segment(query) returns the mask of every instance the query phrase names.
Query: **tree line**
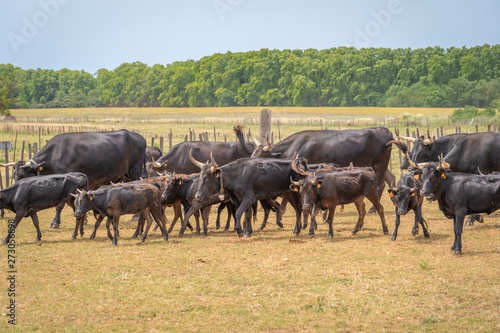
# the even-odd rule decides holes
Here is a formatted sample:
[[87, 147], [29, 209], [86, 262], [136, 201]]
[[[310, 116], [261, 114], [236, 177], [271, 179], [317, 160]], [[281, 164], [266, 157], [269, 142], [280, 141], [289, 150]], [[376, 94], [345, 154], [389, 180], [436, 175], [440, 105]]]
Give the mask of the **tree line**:
[[486, 45], [482, 46], [455, 48], [428, 47], [424, 49], [405, 49], [340, 47], [322, 50], [274, 50], [264, 49], [240, 53], [213, 54], [196, 61], [190, 60], [164, 65], [157, 64], [150, 66], [140, 62], [124, 63], [113, 70], [100, 69], [93, 75], [87, 72], [74, 70], [21, 69], [10, 64], [0, 64], [0, 82], [11, 79], [17, 82], [9, 87], [15, 101], [10, 107], [25, 108], [94, 107], [112, 106], [119, 107], [216, 107], [239, 106], [372, 106], [407, 107], [462, 107], [467, 106], [500, 108], [500, 45]]

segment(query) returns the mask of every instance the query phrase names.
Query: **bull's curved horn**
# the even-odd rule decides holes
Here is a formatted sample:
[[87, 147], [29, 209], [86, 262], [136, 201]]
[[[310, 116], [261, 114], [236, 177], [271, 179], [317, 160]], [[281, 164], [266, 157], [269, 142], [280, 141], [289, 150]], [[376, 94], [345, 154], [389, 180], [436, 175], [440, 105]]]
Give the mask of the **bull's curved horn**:
[[77, 192], [80, 194], [82, 194], [83, 190], [79, 189], [77, 189]]
[[298, 155], [297, 151], [294, 151], [294, 154], [292, 159], [297, 159], [299, 155]]
[[16, 162], [13, 162], [5, 164], [0, 164], [0, 167], [6, 167], [13, 166], [17, 163]]
[[299, 174], [307, 176], [313, 176], [313, 174], [309, 172], [303, 171], [305, 170], [300, 170], [297, 166], [299, 159], [294, 159], [291, 166], [292, 170]]
[[28, 161], [23, 165], [19, 167], [23, 169], [31, 167], [32, 161], [33, 160], [30, 160]]
[[192, 155], [192, 149], [190, 149], [189, 156], [190, 159], [193, 164], [197, 166], [198, 166], [201, 170], [204, 165], [204, 164], [200, 162], [195, 159], [194, 158]]
[[412, 161], [407, 152], [406, 156], [410, 165], [413, 167], [421, 170], [422, 168], [419, 164]]
[[266, 152], [270, 150], [272, 146], [272, 145], [269, 141], [268, 139], [267, 141], [267, 146], [263, 148], [263, 151]]
[[414, 187], [410, 189], [410, 192], [415, 192], [417, 190], [417, 186], [415, 185]]
[[162, 164], [155, 161], [152, 162], [154, 167], [156, 168], [160, 168], [162, 165]]
[[210, 154], [211, 163], [212, 165], [210, 169], [210, 170], [212, 173], [216, 171], [218, 168], [218, 166], [213, 157], [212, 151]]
[[450, 164], [445, 161], [442, 152], [439, 159], [439, 167], [438, 165], [437, 170], [442, 169], [448, 169], [450, 166]]
[[482, 173], [478, 165], [478, 171], [479, 175], [484, 176], [486, 175]]
[[354, 169], [353, 162], [351, 161], [349, 166], [348, 169], [350, 171], [352, 171]]
[[253, 141], [256, 146], [260, 146], [261, 144], [258, 140], [251, 135], [250, 136], [251, 140]]
[[405, 141], [414, 143], [417, 139], [416, 138], [406, 137], [399, 134], [399, 130], [398, 132], [397, 130], [396, 135], [399, 138], [397, 139], [403, 140]]
[[292, 177], [290, 175], [290, 182], [294, 185], [299, 186], [299, 182], [293, 181]]
[[313, 173], [313, 178], [311, 182], [313, 184], [315, 184], [317, 179], [316, 177], [316, 173]]
[[428, 145], [434, 143], [434, 141], [430, 135], [429, 130], [427, 130], [427, 137], [429, 138], [425, 139], [424, 139], [423, 143], [424, 145]]

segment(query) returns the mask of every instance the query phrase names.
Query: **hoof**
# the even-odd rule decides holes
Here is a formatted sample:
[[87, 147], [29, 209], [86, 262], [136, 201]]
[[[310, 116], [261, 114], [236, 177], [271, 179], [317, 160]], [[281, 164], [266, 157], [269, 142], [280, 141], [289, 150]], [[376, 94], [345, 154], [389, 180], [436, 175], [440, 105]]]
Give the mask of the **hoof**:
[[249, 238], [253, 235], [249, 234], [246, 234], [245, 233], [244, 238]]
[[284, 228], [283, 224], [280, 222], [277, 223], [277, 224], [280, 228]]
[[454, 253], [454, 255], [461, 255], [461, 250], [455, 250]]
[[357, 231], [352, 231], [351, 234], [353, 236], [357, 234]]
[[94, 238], [95, 240], [95, 235], [91, 235], [89, 239], [93, 240]]
[[243, 236], [243, 232], [237, 232], [238, 237], [241, 238]]
[[178, 236], [180, 238], [184, 237], [183, 236], [183, 233], [180, 232]]
[[72, 240], [76, 239], [76, 236], [72, 236], [71, 239]]
[[398, 236], [392, 236], [391, 239], [391, 241], [395, 241], [397, 237]]
[[257, 230], [261, 231], [265, 228], [262, 226]]
[[6, 243], [6, 241], [2, 241], [1, 245], [5, 245]]
[[327, 238], [329, 239], [333, 239], [333, 235], [331, 235], [329, 234]]
[[388, 235], [388, 230], [385, 230], [383, 231], [384, 235]]
[[368, 212], [368, 214], [372, 215], [376, 213], [376, 209], [373, 207], [371, 207]]
[[48, 228], [53, 229], [59, 229], [60, 225], [60, 224], [55, 223], [51, 223], [50, 227]]
[[117, 246], [117, 244], [118, 243], [114, 242], [113, 241], [112, 246]]
[[315, 236], [315, 234], [314, 233], [310, 233], [309, 236], [310, 238], [314, 238]]
[[216, 225], [216, 230], [219, 230], [220, 226], [218, 225]]

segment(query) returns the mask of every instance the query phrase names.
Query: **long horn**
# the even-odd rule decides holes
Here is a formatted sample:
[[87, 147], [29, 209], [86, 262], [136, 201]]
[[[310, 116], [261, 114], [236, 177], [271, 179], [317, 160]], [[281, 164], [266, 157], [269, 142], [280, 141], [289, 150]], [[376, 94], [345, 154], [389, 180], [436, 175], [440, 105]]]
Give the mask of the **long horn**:
[[152, 162], [154, 167], [156, 168], [160, 168], [162, 165], [162, 164], [155, 161]]
[[410, 142], [415, 142], [417, 139], [416, 138], [406, 137], [399, 134], [399, 131], [396, 131], [396, 136], [401, 140], [407, 141]]
[[[25, 165], [23, 165], [19, 167], [23, 169], [26, 168], [31, 167], [32, 163], [32, 160], [31, 159], [24, 164]], [[35, 163], [36, 165], [36, 162]]]
[[292, 177], [290, 175], [290, 182], [294, 185], [299, 186], [299, 182], [293, 181]]
[[16, 162], [13, 162], [5, 164], [0, 164], [0, 167], [6, 167], [13, 166], [17, 163]]
[[216, 171], [218, 168], [218, 166], [213, 157], [212, 151], [210, 154], [211, 163], [212, 165], [210, 169], [210, 170], [212, 173]]
[[309, 172], [308, 172], [298, 169], [297, 165], [299, 161], [299, 159], [294, 159], [296, 160], [293, 160], [291, 168], [292, 168], [292, 170], [299, 174], [307, 176], [313, 176], [313, 174]]
[[427, 132], [427, 136], [428, 138], [423, 141], [424, 146], [425, 145], [428, 145], [432, 143], [434, 143], [434, 141], [431, 137], [428, 129]]
[[410, 192], [415, 192], [417, 190], [417, 186], [415, 185], [414, 187], [410, 189]]
[[316, 173], [313, 173], [313, 181], [312, 179], [311, 184], [315, 184], [317, 179], [316, 177]]
[[442, 152], [439, 159], [439, 167], [438, 165], [437, 170], [442, 169], [448, 169], [450, 166], [450, 164], [446, 163], [444, 159]]
[[263, 148], [263, 151], [266, 152], [270, 150], [272, 146], [272, 145], [269, 141], [268, 139], [267, 141], [267, 146]]
[[478, 165], [478, 169], [479, 175], [484, 176], [486, 175], [482, 173]]
[[251, 135], [250, 136], [251, 140], [253, 141], [256, 146], [260, 146], [261, 144], [260, 142]]
[[192, 153], [192, 149], [190, 149], [189, 156], [190, 159], [193, 164], [197, 166], [201, 169], [203, 168], [204, 164], [200, 162], [193, 158]]
[[409, 156], [407, 152], [406, 156], [408, 160], [409, 164], [415, 168], [417, 168], [421, 170], [422, 168], [418, 163], [414, 163]]

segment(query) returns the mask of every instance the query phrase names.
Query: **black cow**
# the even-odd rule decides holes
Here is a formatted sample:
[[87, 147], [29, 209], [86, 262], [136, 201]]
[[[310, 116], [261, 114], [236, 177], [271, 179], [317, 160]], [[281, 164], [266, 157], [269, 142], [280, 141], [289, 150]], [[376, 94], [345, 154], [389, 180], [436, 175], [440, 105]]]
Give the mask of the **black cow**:
[[142, 178], [154, 177], [157, 174], [153, 171], [154, 166], [153, 162], [160, 158], [162, 156], [162, 152], [158, 147], [154, 146], [150, 146], [146, 147], [145, 155], [146, 165], [147, 167], [143, 169], [142, 176]]
[[283, 140], [272, 146], [269, 143], [265, 146], [260, 145], [251, 156], [258, 157], [269, 157], [292, 158], [297, 154], [300, 157], [306, 159], [308, 163], [334, 163], [342, 167], [347, 167], [352, 162], [354, 166], [359, 167], [367, 166], [372, 167], [377, 177], [377, 184], [380, 197], [384, 187], [384, 179], [390, 184], [395, 183], [395, 177], [387, 170], [391, 156], [391, 147], [387, 144], [394, 139], [392, 134], [386, 127], [373, 128], [349, 130], [308, 130], [295, 133]]
[[[192, 176], [178, 175], [174, 174], [168, 181], [162, 194], [161, 198], [164, 205], [173, 205], [180, 202], [184, 207], [185, 213], [189, 210], [195, 197], [199, 182], [199, 174], [191, 175]], [[201, 215], [203, 222], [203, 235], [207, 235], [208, 216], [211, 209], [209, 206], [201, 210]], [[200, 235], [199, 211], [195, 213], [196, 227], [196, 234]], [[175, 225], [177, 219], [174, 219], [171, 224], [167, 232], [170, 233]]]
[[[75, 216], [80, 217], [84, 216], [87, 211], [92, 210], [96, 211], [103, 216], [108, 218], [107, 226], [108, 236], [112, 241], [113, 245], [117, 245], [119, 220], [121, 215], [130, 214], [144, 214], [148, 221], [145, 232], [141, 238], [144, 242], [152, 222], [149, 212], [152, 215], [157, 224], [159, 224], [165, 240], [169, 240], [166, 231], [166, 225], [165, 218], [161, 202], [161, 191], [162, 185], [157, 183], [130, 184], [126, 183], [100, 187], [94, 191], [81, 191], [76, 195], [75, 204]], [[110, 234], [109, 223], [112, 219], [114, 236]]]
[[500, 208], [500, 175], [485, 175], [485, 176], [453, 172], [446, 170], [451, 166], [443, 159], [438, 163], [434, 162], [430, 162], [424, 165], [410, 162], [413, 166], [422, 170], [422, 178], [423, 184], [421, 192], [426, 196], [432, 195], [437, 199], [440, 209], [448, 219], [454, 219], [454, 224], [455, 240], [451, 249], [455, 255], [461, 254], [462, 246], [461, 238], [465, 216], [471, 214], [485, 213], [490, 214]]
[[[380, 197], [377, 190], [376, 181], [376, 176], [372, 171], [365, 169], [359, 168], [348, 171], [333, 171], [321, 173], [317, 176], [303, 178], [297, 182], [293, 180], [290, 186], [291, 190], [301, 194], [302, 210], [307, 211], [311, 209], [313, 204], [317, 207], [323, 210], [328, 209], [327, 221], [329, 225], [328, 239], [333, 237], [333, 229], [332, 224], [336, 207], [338, 205], [354, 203], [358, 211], [359, 217], [356, 225], [352, 232], [353, 235], [362, 229], [365, 210], [363, 201], [365, 196], [373, 204], [381, 219], [384, 234], [388, 234], [388, 229], [385, 220], [383, 207], [380, 203]], [[315, 223], [311, 222], [309, 235], [314, 236], [314, 227]]]
[[[432, 139], [428, 133], [426, 138], [422, 135], [418, 139], [399, 135], [398, 131], [396, 129], [396, 136], [402, 140], [413, 143], [413, 148], [409, 153], [409, 157], [412, 161], [417, 163], [430, 162], [437, 162], [441, 154], [445, 155], [450, 152], [458, 141], [469, 134], [452, 134], [436, 139]], [[400, 168], [404, 170], [410, 167], [409, 161], [406, 155], [407, 151], [402, 149], [404, 156]]]
[[[146, 140], [139, 134], [126, 130], [99, 132], [64, 133], [54, 137], [31, 159], [27, 162], [14, 162], [14, 176], [16, 180], [38, 175], [58, 174], [70, 172], [81, 172], [87, 175], [90, 189], [94, 189], [111, 181], [116, 182], [123, 179], [137, 180], [140, 178], [145, 161]], [[60, 215], [63, 205], [57, 207], [55, 219], [52, 221], [51, 228], [58, 228], [60, 223]]]
[[[0, 191], [0, 208], [8, 209], [16, 214], [14, 220], [14, 228], [16, 228], [22, 218], [30, 216], [37, 231], [37, 237], [35, 241], [41, 241], [41, 235], [37, 212], [49, 208], [55, 207], [63, 203], [68, 203], [74, 210], [74, 198], [70, 195], [79, 190], [83, 190], [88, 189], [88, 181], [86, 176], [82, 173], [76, 172], [71, 173], [47, 175], [22, 179], [16, 182], [11, 186]], [[78, 226], [83, 226], [84, 215], [76, 221], [73, 238], [77, 238]], [[10, 241], [10, 232], [2, 243], [4, 244]], [[82, 236], [84, 230], [80, 229]]]
[[233, 128], [238, 138], [238, 142], [218, 142], [196, 141], [188, 141], [180, 143], [176, 145], [152, 164], [153, 168], [148, 165], [152, 172], [164, 172], [162, 171], [175, 172], [181, 174], [188, 174], [199, 173], [199, 169], [190, 162], [187, 152], [192, 151], [193, 156], [198, 160], [205, 161], [209, 161], [211, 152], [220, 165], [224, 165], [237, 159], [250, 156], [256, 147], [251, 143], [245, 143], [244, 137], [241, 129], [243, 127], [238, 125]]
[[[202, 163], [193, 158], [191, 151], [189, 155], [192, 162], [201, 169], [199, 187], [195, 197], [198, 201], [203, 202], [213, 195], [218, 193], [229, 196], [232, 202], [238, 206], [235, 216], [235, 228], [239, 236], [243, 234], [240, 221], [244, 212], [249, 219], [251, 212], [251, 207], [260, 200], [273, 199], [281, 195], [285, 195], [295, 209], [297, 221], [294, 233], [298, 234], [300, 230], [300, 197], [295, 193], [289, 190], [290, 177], [297, 179], [302, 177], [292, 170], [292, 160], [260, 158], [243, 158], [219, 167], [212, 157], [210, 163]], [[245, 235], [250, 236], [252, 232], [251, 223], [247, 223]], [[184, 218], [184, 222], [179, 235], [182, 235], [184, 224], [189, 216], [188, 212]]]
[[412, 232], [412, 236], [418, 235], [419, 223], [422, 225], [423, 232], [425, 237], [429, 238], [430, 236], [427, 229], [425, 220], [423, 219], [421, 207], [423, 200], [423, 196], [420, 192], [422, 188], [422, 184], [420, 180], [421, 174], [420, 170], [409, 172], [403, 175], [399, 181], [396, 188], [387, 189], [391, 200], [395, 206], [396, 219], [394, 232], [391, 238], [392, 241], [396, 240], [398, 230], [400, 223], [400, 216], [407, 214], [409, 210], [413, 210], [415, 216], [415, 220]]

